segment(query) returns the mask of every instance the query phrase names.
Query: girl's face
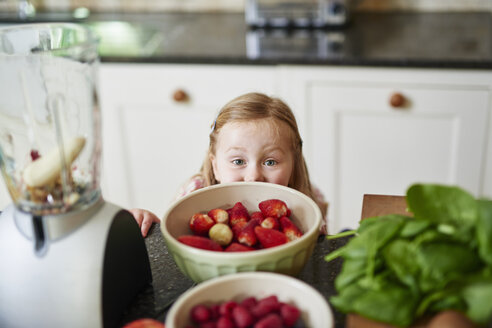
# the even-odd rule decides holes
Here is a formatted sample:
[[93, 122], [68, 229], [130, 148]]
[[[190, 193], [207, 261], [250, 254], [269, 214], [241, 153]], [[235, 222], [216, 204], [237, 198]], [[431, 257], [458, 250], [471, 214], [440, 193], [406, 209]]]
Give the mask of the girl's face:
[[225, 124], [219, 132], [217, 139], [215, 156], [211, 155], [212, 164], [216, 180], [222, 183], [244, 181], [249, 182], [254, 181], [274, 183], [287, 186], [294, 168], [294, 156], [291, 146], [291, 138], [288, 125], [283, 121], [261, 120], [256, 120], [245, 122], [233, 122]]

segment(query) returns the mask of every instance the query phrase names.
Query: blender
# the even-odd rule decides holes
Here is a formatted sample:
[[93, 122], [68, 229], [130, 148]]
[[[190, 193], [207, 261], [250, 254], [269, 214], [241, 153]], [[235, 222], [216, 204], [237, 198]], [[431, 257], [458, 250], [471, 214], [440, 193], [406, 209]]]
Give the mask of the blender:
[[101, 133], [100, 114], [97, 97], [98, 39], [86, 28], [76, 24], [55, 23], [12, 26], [0, 29], [0, 169], [13, 203], [0, 211], [0, 327], [116, 327], [123, 313], [139, 291], [152, 280], [147, 250], [138, 225], [130, 213], [102, 199], [100, 188]]

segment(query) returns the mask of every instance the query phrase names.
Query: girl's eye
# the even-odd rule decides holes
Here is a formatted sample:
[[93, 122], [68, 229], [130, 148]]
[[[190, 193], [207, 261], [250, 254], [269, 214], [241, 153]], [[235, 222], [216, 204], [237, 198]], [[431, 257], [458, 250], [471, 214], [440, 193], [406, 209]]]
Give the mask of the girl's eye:
[[274, 160], [270, 159], [271, 160], [266, 160], [264, 164], [267, 166], [273, 166], [277, 164], [278, 163]]
[[233, 162], [232, 163], [235, 165], [241, 166], [239, 165], [244, 165], [244, 160], [240, 159], [235, 159], [231, 161]]

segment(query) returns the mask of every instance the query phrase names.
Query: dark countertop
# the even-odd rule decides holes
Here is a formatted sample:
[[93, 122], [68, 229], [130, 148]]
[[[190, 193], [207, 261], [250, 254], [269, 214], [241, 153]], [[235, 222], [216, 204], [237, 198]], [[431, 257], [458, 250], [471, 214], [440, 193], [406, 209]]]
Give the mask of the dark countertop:
[[[353, 14], [350, 22], [344, 28], [315, 30], [252, 30], [246, 25], [243, 14], [196, 13], [126, 14], [91, 14], [86, 20], [74, 20], [92, 27], [101, 37], [101, 57], [103, 62], [142, 63], [236, 64], [273, 65], [284, 64], [366, 66], [492, 69], [492, 14], [487, 12], [422, 13], [358, 13]], [[67, 21], [67, 15], [41, 15], [33, 21]], [[0, 23], [18, 23], [16, 19], [0, 14]]]
[[[194, 286], [194, 282], [182, 274], [169, 253], [158, 225], [154, 225], [145, 241], [148, 250], [153, 280], [152, 284], [143, 289], [137, 296], [124, 315], [120, 326], [140, 318], [152, 318], [164, 322], [167, 313], [175, 299], [188, 289]], [[330, 296], [335, 295], [334, 280], [341, 268], [342, 260], [337, 259], [329, 263], [324, 260], [324, 256], [347, 243], [348, 237], [328, 241], [324, 236], [320, 236], [312, 254], [305, 267], [298, 277], [315, 288], [328, 300]], [[335, 328], [345, 327], [345, 315], [334, 310]]]

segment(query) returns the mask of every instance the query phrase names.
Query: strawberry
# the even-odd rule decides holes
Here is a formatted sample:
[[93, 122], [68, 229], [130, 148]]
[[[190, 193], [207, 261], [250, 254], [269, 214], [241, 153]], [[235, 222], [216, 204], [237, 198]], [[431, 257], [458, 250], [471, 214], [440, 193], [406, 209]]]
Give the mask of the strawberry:
[[178, 237], [178, 241], [189, 246], [206, 250], [215, 251], [222, 251], [222, 247], [216, 242], [208, 238], [200, 236], [190, 235], [185, 235]]
[[221, 223], [228, 224], [229, 219], [229, 215], [226, 210], [220, 208], [216, 208], [214, 209], [213, 209], [208, 212], [208, 216], [216, 223]]
[[236, 328], [234, 324], [232, 319], [226, 316], [223, 316], [219, 318], [216, 323], [216, 328]]
[[260, 202], [259, 205], [258, 205], [264, 217], [272, 217], [279, 218], [290, 214], [290, 211], [287, 206], [286, 203], [278, 199], [270, 199]]
[[207, 236], [210, 229], [215, 223], [207, 214], [199, 213], [195, 213], [190, 220], [190, 228], [193, 232], [195, 235], [202, 236]]
[[211, 318], [211, 314], [209, 308], [202, 304], [200, 304], [195, 306], [191, 309], [190, 315], [192, 320], [196, 323], [204, 323], [210, 320]]
[[231, 230], [233, 231], [233, 240], [237, 241], [240, 233], [245, 226], [246, 226], [247, 222], [245, 221], [238, 221], [235, 225], [231, 226]]
[[221, 316], [225, 316], [231, 318], [233, 309], [238, 305], [235, 301], [227, 301], [219, 305], [219, 312]]
[[284, 216], [280, 218], [281, 231], [287, 236], [290, 241], [298, 239], [303, 235], [302, 231], [288, 218]]
[[233, 242], [223, 251], [228, 252], [236, 252], [251, 251], [256, 250], [255, 248], [244, 245], [239, 243]]
[[256, 226], [254, 229], [259, 242], [264, 248], [268, 248], [284, 244], [289, 241], [288, 237], [283, 233], [277, 230], [264, 228], [260, 226]]
[[250, 309], [254, 307], [257, 303], [258, 302], [256, 298], [252, 296], [244, 299], [240, 302], [240, 305], [248, 309]]
[[264, 219], [264, 217], [262, 213], [260, 212], [262, 211], [258, 211], [251, 213], [250, 217], [252, 219], [250, 220], [254, 220], [257, 221], [260, 225], [261, 223]]
[[253, 220], [250, 220], [244, 227], [240, 232], [238, 235], [238, 242], [247, 246], [251, 247], [256, 244], [257, 240], [254, 229], [258, 225], [257, 221]]
[[252, 314], [244, 307], [240, 305], [237, 305], [237, 306], [233, 308], [232, 315], [232, 317], [235, 323], [237, 328], [246, 328], [251, 326], [254, 322], [254, 318]]
[[261, 222], [261, 226], [265, 228], [279, 230], [280, 228], [280, 224], [278, 219], [273, 217], [267, 217]]
[[300, 316], [300, 311], [297, 307], [287, 304], [282, 304], [281, 308], [280, 309], [280, 314], [283, 322], [285, 326], [289, 328], [294, 326], [298, 320]]
[[282, 320], [280, 316], [276, 313], [272, 313], [258, 321], [254, 326], [254, 328], [283, 328]]
[[229, 217], [230, 223], [233, 227], [237, 222], [241, 221], [245, 221], [246, 222], [250, 220], [250, 217], [248, 211], [241, 202], [237, 202], [231, 210], [229, 214]]
[[211, 320], [217, 320], [220, 316], [219, 309], [219, 305], [217, 304], [215, 304], [210, 306]]
[[280, 309], [281, 305], [281, 304], [278, 300], [277, 296], [273, 295], [266, 297], [259, 300], [255, 306], [251, 309], [252, 314], [257, 318], [261, 318], [272, 312], [278, 311]]

